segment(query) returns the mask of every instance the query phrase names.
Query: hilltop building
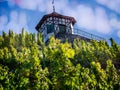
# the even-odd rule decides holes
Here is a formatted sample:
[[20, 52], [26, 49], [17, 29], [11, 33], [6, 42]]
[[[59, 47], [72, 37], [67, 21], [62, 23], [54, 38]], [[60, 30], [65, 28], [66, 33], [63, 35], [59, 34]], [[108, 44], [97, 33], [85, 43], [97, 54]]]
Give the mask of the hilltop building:
[[73, 42], [75, 38], [77, 38], [89, 41], [92, 39], [98, 40], [102, 40], [103, 38], [100, 37], [86, 32], [84, 31], [79, 30], [75, 29], [73, 29], [75, 22], [76, 24], [76, 19], [75, 21], [74, 17], [66, 16], [59, 14], [55, 12], [53, 12], [50, 14], [44, 15], [42, 19], [39, 22], [36, 27], [36, 30], [41, 33], [42, 33], [43, 37], [43, 41], [45, 42], [49, 39], [51, 35], [54, 35], [56, 39], [57, 38], [61, 40], [61, 41], [65, 41], [67, 38], [69, 42]]
[[56, 12], [55, 11], [54, 4], [53, 6], [53, 12], [49, 14], [43, 16], [41, 20], [39, 22], [36, 27], [36, 30], [41, 33], [42, 33], [43, 37], [43, 41], [46, 42], [48, 41], [51, 36], [52, 35], [56, 36], [54, 37], [60, 39], [61, 41], [65, 41], [66, 39], [70, 42], [73, 42], [75, 38], [77, 38], [89, 41], [92, 39], [99, 40], [104, 39], [100, 37], [86, 32], [81, 30], [75, 29], [73, 29], [74, 25], [76, 22], [75, 18], [73, 17], [63, 15], [59, 14]]

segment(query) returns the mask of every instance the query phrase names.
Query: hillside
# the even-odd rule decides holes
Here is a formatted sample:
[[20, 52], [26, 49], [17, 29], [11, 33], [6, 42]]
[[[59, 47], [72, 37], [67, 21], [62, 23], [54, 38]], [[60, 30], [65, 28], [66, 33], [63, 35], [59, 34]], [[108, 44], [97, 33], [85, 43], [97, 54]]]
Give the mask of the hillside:
[[10, 31], [7, 35], [4, 31], [3, 33], [0, 37], [0, 90], [29, 90], [27, 89], [34, 90], [87, 90], [119, 90], [120, 88], [120, 47], [117, 43], [116, 44], [112, 38], [110, 39], [111, 43], [111, 47], [106, 43], [108, 42], [102, 41], [99, 42], [92, 40], [88, 42], [82, 40], [78, 40], [76, 39], [73, 44], [67, 43], [69, 42], [62, 43], [61, 44], [59, 40], [52, 37], [51, 38], [48, 45], [47, 46], [42, 42], [42, 38], [41, 34], [35, 34], [22, 31], [20, 34], [16, 34], [12, 31]]

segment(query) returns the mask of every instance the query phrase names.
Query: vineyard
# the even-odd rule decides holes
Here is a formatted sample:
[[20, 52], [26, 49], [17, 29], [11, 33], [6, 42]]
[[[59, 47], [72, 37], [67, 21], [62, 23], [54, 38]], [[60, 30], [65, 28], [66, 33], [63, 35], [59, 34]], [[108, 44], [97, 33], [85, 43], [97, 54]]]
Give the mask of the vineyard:
[[75, 39], [73, 44], [67, 42], [67, 39], [65, 43], [61, 43], [60, 40], [56, 39], [53, 37], [50, 38], [49, 43], [47, 46], [42, 40], [42, 35], [38, 33], [37, 35], [32, 33], [25, 32], [23, 29], [20, 34], [15, 34], [13, 31], [9, 31], [7, 35], [4, 31], [0, 37], [0, 90], [120, 90], [120, 46], [111, 38], [110, 40], [112, 45], [108, 45], [107, 41], [102, 41], [98, 42], [94, 40], [91, 40], [91, 42], [87, 42], [82, 40]]

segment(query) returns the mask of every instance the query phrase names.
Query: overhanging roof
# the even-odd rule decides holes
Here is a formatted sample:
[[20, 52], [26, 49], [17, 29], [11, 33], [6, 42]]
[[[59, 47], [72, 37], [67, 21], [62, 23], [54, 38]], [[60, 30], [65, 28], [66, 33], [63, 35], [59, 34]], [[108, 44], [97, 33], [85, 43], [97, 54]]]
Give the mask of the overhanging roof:
[[53, 12], [53, 13], [45, 15], [44, 15], [37, 25], [36, 28], [36, 30], [40, 30], [39, 29], [46, 19], [51, 17], [55, 17], [63, 19], [67, 19], [71, 21], [70, 22], [74, 25], [76, 23], [76, 19], [75, 21], [74, 17], [66, 16], [59, 14], [55, 12]]

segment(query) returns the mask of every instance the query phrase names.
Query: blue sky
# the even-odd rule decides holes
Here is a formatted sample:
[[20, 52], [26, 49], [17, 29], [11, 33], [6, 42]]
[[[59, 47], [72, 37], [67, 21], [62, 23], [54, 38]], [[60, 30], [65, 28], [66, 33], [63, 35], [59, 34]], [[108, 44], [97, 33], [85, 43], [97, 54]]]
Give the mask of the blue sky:
[[[78, 28], [91, 33], [94, 34], [98, 35], [105, 38], [107, 40], [112, 37], [120, 46], [120, 0], [55, 0], [55, 6], [56, 12], [57, 12], [61, 14], [71, 16], [75, 18], [77, 22], [74, 27], [77, 28]], [[3, 31], [8, 32], [9, 28], [10, 29], [17, 33], [21, 32], [21, 28], [25, 28], [26, 31], [34, 33], [34, 32], [37, 33], [37, 30], [36, 32], [35, 27], [39, 21], [42, 17], [44, 15], [52, 12], [52, 0], [0, 0], [0, 33]]]

